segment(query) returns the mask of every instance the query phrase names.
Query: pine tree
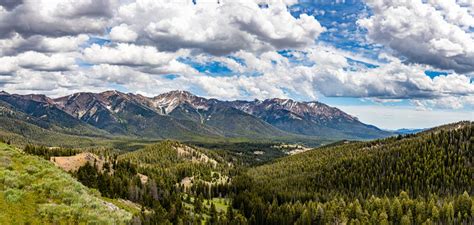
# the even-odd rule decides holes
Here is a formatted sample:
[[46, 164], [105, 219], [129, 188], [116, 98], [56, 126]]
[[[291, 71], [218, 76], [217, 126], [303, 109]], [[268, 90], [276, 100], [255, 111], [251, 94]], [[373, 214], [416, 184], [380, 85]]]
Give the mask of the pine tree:
[[231, 205], [230, 204], [227, 208], [226, 217], [228, 222], [231, 223], [234, 219], [234, 210], [233, 210]]
[[209, 213], [210, 217], [208, 222], [212, 225], [217, 224], [218, 220], [219, 220], [218, 215], [218, 213], [214, 204], [215, 203], [211, 203], [210, 210], [209, 208]]

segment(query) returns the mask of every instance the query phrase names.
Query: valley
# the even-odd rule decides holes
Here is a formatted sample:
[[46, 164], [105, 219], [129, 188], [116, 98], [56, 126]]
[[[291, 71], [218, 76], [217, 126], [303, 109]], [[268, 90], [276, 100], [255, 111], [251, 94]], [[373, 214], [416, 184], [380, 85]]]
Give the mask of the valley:
[[[188, 92], [176, 91], [149, 98], [143, 96], [110, 91], [101, 93], [80, 93], [56, 99], [35, 95], [19, 95], [1, 94], [0, 134], [1, 146], [0, 208], [4, 216], [0, 216], [0, 223], [65, 223], [80, 222], [106, 224], [384, 224], [467, 224], [473, 220], [474, 212], [473, 145], [473, 123], [467, 121], [401, 134], [391, 133], [363, 123], [339, 110], [319, 103], [276, 99], [261, 101], [222, 101], [197, 97]], [[18, 207], [25, 204], [29, 205], [24, 210]]]
[[[46, 182], [45, 178], [34, 178], [38, 172], [49, 168], [62, 176], [69, 177], [69, 181], [60, 181], [82, 186], [75, 189], [89, 192], [104, 205], [120, 215], [116, 218], [109, 216], [108, 220], [118, 220], [132, 224], [328, 224], [336, 223], [405, 224], [422, 224], [428, 221], [440, 223], [460, 223], [472, 220], [474, 206], [473, 173], [472, 122], [461, 122], [413, 134], [401, 135], [370, 141], [343, 141], [309, 150], [297, 145], [270, 143], [188, 143], [168, 140], [145, 144], [136, 150], [122, 150], [97, 146], [93, 148], [69, 148], [28, 145], [22, 148], [2, 144], [2, 172], [6, 177], [1, 180], [2, 210], [8, 208], [4, 222], [13, 215], [16, 205], [32, 201], [42, 204], [30, 191], [41, 191], [24, 183], [17, 183], [24, 167], [31, 178]], [[18, 221], [41, 221], [58, 222], [70, 219], [92, 221], [91, 217], [74, 217], [61, 211], [53, 205], [48, 209], [57, 216], [52, 217], [38, 205], [31, 205], [30, 211], [24, 211], [35, 215], [31, 220], [19, 213]], [[53, 194], [54, 202], [62, 207], [76, 207], [67, 195]], [[118, 222], [103, 222], [113, 224]]]
[[0, 225], [474, 225], [474, 0], [14, 0], [0, 0]]

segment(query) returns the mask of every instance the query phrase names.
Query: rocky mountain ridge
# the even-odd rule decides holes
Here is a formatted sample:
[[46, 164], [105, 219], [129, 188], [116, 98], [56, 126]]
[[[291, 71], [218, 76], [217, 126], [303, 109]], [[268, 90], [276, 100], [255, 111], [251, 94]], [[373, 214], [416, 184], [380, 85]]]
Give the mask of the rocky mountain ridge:
[[361, 122], [356, 118], [338, 109], [319, 102], [300, 102], [289, 99], [272, 99], [249, 101], [224, 101], [200, 97], [186, 91], [172, 91], [152, 97], [147, 97], [139, 94], [123, 93], [115, 90], [98, 93], [91, 93], [83, 92], [57, 98], [50, 98], [44, 95], [19, 95], [0, 92], [0, 99], [25, 113], [39, 117], [52, 111], [70, 119], [74, 118], [84, 123], [106, 131], [112, 134], [144, 136], [154, 138], [181, 138], [191, 135], [223, 137], [248, 137], [255, 138], [298, 135], [322, 137], [365, 139], [370, 138], [377, 138], [390, 135], [390, 133]]

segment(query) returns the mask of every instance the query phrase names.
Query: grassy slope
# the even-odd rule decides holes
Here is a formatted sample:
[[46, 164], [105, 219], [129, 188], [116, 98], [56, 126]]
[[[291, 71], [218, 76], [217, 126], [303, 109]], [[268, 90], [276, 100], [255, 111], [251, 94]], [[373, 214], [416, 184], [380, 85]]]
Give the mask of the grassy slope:
[[23, 224], [27, 223], [38, 224], [53, 223], [57, 222], [66, 223], [71, 223], [75, 222], [84, 223], [115, 224], [124, 224], [131, 219], [131, 214], [101, 199], [96, 192], [85, 187], [69, 175], [58, 168], [54, 167], [52, 163], [35, 156], [27, 155], [5, 144], [0, 143], [0, 213], [0, 224]]

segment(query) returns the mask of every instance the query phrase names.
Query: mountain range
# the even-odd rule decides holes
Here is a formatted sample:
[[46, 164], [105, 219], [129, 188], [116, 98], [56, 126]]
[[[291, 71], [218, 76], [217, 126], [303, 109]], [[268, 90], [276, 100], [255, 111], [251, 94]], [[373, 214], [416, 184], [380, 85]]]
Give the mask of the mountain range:
[[[262, 138], [270, 139], [286, 137], [312, 137], [336, 139], [369, 139], [389, 136], [391, 133], [363, 123], [356, 118], [338, 109], [316, 101], [306, 102], [300, 102], [289, 99], [282, 99], [276, 98], [263, 100], [245, 101], [224, 101], [200, 97], [185, 91], [172, 91], [153, 97], [147, 97], [139, 94], [125, 93], [117, 91], [107, 91], [99, 93], [79, 93], [57, 98], [51, 98], [44, 95], [31, 94], [27, 95], [10, 94], [2, 91], [0, 95], [0, 120], [3, 121], [0, 128], [7, 129], [20, 125], [29, 129], [33, 126], [46, 130], [57, 131], [62, 133], [91, 136], [109, 135], [130, 136], [146, 138], [167, 138], [187, 140], [197, 137], [214, 138], [220, 137], [258, 139]], [[20, 134], [25, 131], [20, 129], [15, 132]]]

